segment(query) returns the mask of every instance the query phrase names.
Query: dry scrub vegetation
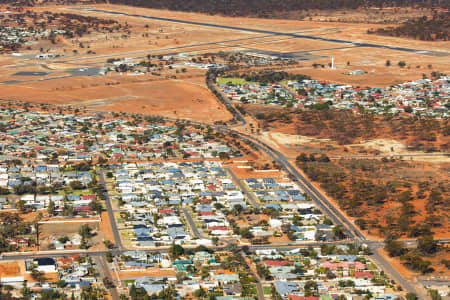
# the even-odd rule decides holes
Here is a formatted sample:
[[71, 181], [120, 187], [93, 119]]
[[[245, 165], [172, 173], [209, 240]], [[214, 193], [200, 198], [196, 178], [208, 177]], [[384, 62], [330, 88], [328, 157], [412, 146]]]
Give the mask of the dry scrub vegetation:
[[443, 13], [441, 14], [437, 14], [429, 19], [425, 16], [420, 18], [410, 19], [404, 23], [397, 27], [380, 28], [376, 30], [369, 30], [368, 33], [380, 34], [388, 36], [405, 37], [428, 41], [435, 41], [437, 40], [448, 41], [450, 36], [450, 13]]
[[306, 111], [279, 109], [272, 107], [265, 107], [250, 105], [245, 105], [240, 107], [246, 112], [256, 117], [259, 121], [261, 128], [278, 131], [283, 133], [330, 139], [335, 141], [341, 145], [349, 145], [365, 140], [385, 138], [399, 140], [408, 146], [408, 150], [429, 152], [442, 151], [450, 151], [450, 120], [438, 120], [429, 118], [407, 117], [402, 117], [387, 115], [382, 116], [362, 113], [358, 114], [345, 111], [323, 110], [314, 110]]
[[302, 154], [297, 157], [296, 163], [312, 181], [318, 182], [320, 186], [330, 196], [334, 198], [339, 206], [351, 217], [356, 218], [355, 223], [363, 230], [367, 230], [368, 233], [381, 236], [394, 235], [414, 238], [433, 233], [437, 236], [444, 237], [448, 235], [448, 211], [450, 204], [450, 183], [448, 175], [449, 166], [444, 164], [439, 167], [432, 164], [391, 160], [384, 158], [380, 161], [366, 159], [336, 160], [330, 161], [326, 156], [316, 157], [309, 155]]
[[[0, 14], [0, 30], [6, 32], [18, 29], [23, 30], [27, 33], [23, 35], [18, 40], [10, 39], [4, 39], [0, 38], [0, 52], [16, 51], [21, 48], [24, 44], [28, 44], [27, 50], [31, 50], [33, 43], [38, 48], [44, 44], [38, 44], [33, 42], [41, 40], [47, 40], [51, 43], [47, 46], [67, 43], [65, 39], [81, 38], [86, 35], [94, 33], [98, 34], [101, 33], [128, 32], [130, 28], [127, 24], [123, 25], [114, 20], [69, 13], [57, 13], [49, 11], [34, 11], [30, 10], [22, 11], [19, 9], [6, 14]], [[85, 48], [84, 43], [79, 43], [79, 48]], [[45, 48], [41, 47], [41, 52], [45, 52]], [[88, 54], [93, 54], [92, 51]]]

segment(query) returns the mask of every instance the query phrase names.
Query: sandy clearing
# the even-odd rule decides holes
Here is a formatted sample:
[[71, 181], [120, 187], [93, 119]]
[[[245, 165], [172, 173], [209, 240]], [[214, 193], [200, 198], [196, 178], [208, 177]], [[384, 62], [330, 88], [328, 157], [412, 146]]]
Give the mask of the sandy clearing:
[[23, 275], [21, 271], [20, 262], [18, 261], [12, 261], [10, 262], [0, 262], [0, 277], [4, 278], [5, 277], [12, 277], [23, 276]]
[[[443, 163], [450, 162], [450, 158], [444, 155], [440, 156], [427, 157], [427, 153], [420, 151], [410, 151], [404, 143], [393, 139], [385, 138], [386, 139], [379, 138], [381, 139], [364, 140], [356, 144], [344, 145], [348, 148], [356, 150], [359, 149], [365, 149], [369, 151], [376, 150], [380, 152], [380, 155], [399, 156], [417, 155], [418, 156], [410, 158], [413, 160], [435, 162]], [[265, 132], [264, 135], [267, 141], [269, 139], [279, 145], [279, 147], [295, 147], [304, 144], [309, 146], [313, 145], [324, 146], [331, 145], [337, 148], [341, 147], [337, 143], [329, 139], [323, 138], [317, 138], [299, 135], [294, 135], [277, 132]], [[343, 157], [348, 154], [342, 153]], [[426, 155], [422, 157], [419, 155]]]
[[142, 277], [147, 276], [151, 277], [170, 276], [175, 276], [175, 270], [171, 269], [167, 269], [151, 268], [153, 269], [148, 269], [144, 271], [121, 271], [118, 276], [122, 279], [130, 279]]
[[110, 222], [109, 215], [107, 212], [103, 212], [101, 213], [101, 217], [102, 221], [99, 224], [99, 230], [103, 235], [104, 239], [107, 240], [114, 242], [116, 245], [117, 243], [118, 242], [114, 240], [114, 238], [111, 227]]
[[298, 135], [293, 135], [276, 132], [271, 132], [267, 134], [276, 140], [276, 142], [283, 144], [298, 144], [302, 143], [311, 144], [311, 143], [316, 144], [320, 144], [333, 142], [329, 139], [322, 138], [315, 138], [306, 136]]
[[[44, 103], [85, 106], [91, 104], [96, 104], [94, 108], [98, 110], [119, 111], [134, 113], [156, 114], [174, 117], [189, 118], [210, 123], [221, 120], [229, 120], [232, 116], [225, 108], [205, 86], [197, 75], [193, 79], [183, 80], [171, 80], [161, 79], [153, 81], [131, 82], [125, 82], [121, 84], [106, 86], [105, 82], [117, 80], [110, 77], [82, 78], [73, 78], [70, 82], [62, 79], [44, 83], [38, 82], [21, 85], [0, 86], [2, 97], [6, 99], [29, 101]], [[70, 88], [71, 85], [82, 85], [85, 87], [75, 88]], [[129, 99], [124, 101], [115, 101], [120, 98]], [[45, 88], [45, 84], [54, 89], [50, 90]]]
[[245, 166], [245, 168], [239, 168], [239, 166], [244, 166], [241, 164], [236, 164], [234, 165], [228, 165], [227, 168], [229, 168], [238, 179], [257, 178], [265, 178], [269, 177], [276, 178], [285, 177], [285, 175], [279, 170], [256, 170], [254, 169], [250, 166]]
[[152, 82], [144, 84], [134, 84], [127, 87], [112, 87], [124, 95], [134, 95], [140, 98], [117, 102], [111, 105], [100, 106], [96, 106], [96, 109], [103, 110], [121, 111], [131, 113], [138, 113], [155, 114], [173, 117], [187, 118], [211, 123], [215, 121], [223, 120], [227, 120], [231, 118], [231, 114], [216, 100], [214, 95], [207, 89], [197, 84], [181, 81], [162, 81], [156, 83]]

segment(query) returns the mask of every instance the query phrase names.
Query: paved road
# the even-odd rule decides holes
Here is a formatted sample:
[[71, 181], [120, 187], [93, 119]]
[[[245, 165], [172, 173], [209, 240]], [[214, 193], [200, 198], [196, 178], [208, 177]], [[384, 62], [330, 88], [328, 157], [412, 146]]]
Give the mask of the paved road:
[[289, 161], [284, 155], [263, 142], [247, 134], [238, 132], [233, 130], [231, 132], [243, 139], [251, 142], [260, 150], [266, 153], [290, 174], [295, 178], [297, 182], [303, 189], [320, 208], [333, 219], [334, 223], [343, 225], [347, 230], [350, 237], [364, 241], [366, 240], [357, 227], [344, 216], [341, 212], [328, 202], [325, 196], [312, 185]]
[[[228, 134], [234, 134], [242, 139], [250, 142], [255, 145], [258, 149], [266, 153], [275, 161], [283, 167], [288, 173], [292, 175], [299, 184], [305, 191], [318, 205], [323, 211], [331, 217], [336, 224], [341, 224], [347, 229], [349, 237], [353, 238], [360, 243], [363, 242], [368, 244], [374, 252], [373, 257], [381, 267], [409, 292], [413, 292], [418, 294], [415, 288], [409, 283], [378, 253], [378, 249], [382, 246], [382, 243], [369, 241], [361, 233], [358, 228], [327, 200], [325, 196], [318, 190], [289, 162], [288, 158], [278, 151], [256, 138], [247, 134], [232, 130], [225, 126], [219, 126], [213, 125], [212, 127], [219, 131]], [[105, 193], [106, 203], [115, 239], [119, 250], [112, 251], [114, 253], [122, 253], [124, 249], [122, 244], [113, 213], [111, 204], [108, 193]], [[252, 250], [261, 249], [267, 249], [276, 248], [280, 250], [285, 250], [311, 246], [317, 246], [324, 243], [316, 242], [318, 243], [294, 243], [283, 246], [270, 245], [250, 246]], [[21, 259], [39, 256], [64, 256], [76, 254], [77, 253], [64, 251], [63, 253], [53, 252], [50, 254], [24, 254], [2, 257], [1, 260], [12, 259]], [[203, 126], [210, 126], [212, 125], [188, 120], [182, 120], [193, 124], [197, 124]], [[87, 252], [94, 256], [104, 255], [106, 251]], [[99, 171], [100, 183], [105, 184], [103, 173]], [[155, 250], [163, 252], [168, 250], [156, 248]], [[164, 119], [174, 121], [179, 119], [164, 118]], [[86, 251], [80, 251], [81, 254], [86, 254]], [[212, 247], [216, 250], [221, 249], [218, 247]], [[241, 190], [245, 191], [245, 188]]]
[[[368, 245], [374, 253], [372, 256], [384, 270], [385, 272], [389, 274], [407, 291], [420, 295], [417, 291], [414, 286], [404, 279], [402, 275], [389, 264], [378, 252], [379, 247], [381, 247], [384, 243], [369, 241], [365, 237], [353, 223], [349, 220], [335, 207], [330, 203], [325, 196], [310, 183], [308, 179], [303, 176], [289, 161], [283, 154], [256, 138], [247, 134], [231, 130], [225, 126], [213, 126], [216, 130], [224, 132], [228, 134], [234, 134], [240, 137], [241, 139], [249, 141], [255, 145], [260, 150], [266, 153], [286, 170], [290, 174], [294, 177], [299, 184], [305, 191], [318, 205], [326, 214], [330, 216], [335, 224], [343, 225], [347, 230], [347, 234], [359, 244], [364, 243]], [[270, 244], [265, 249], [271, 249]], [[201, 123], [198, 125], [206, 125]]]
[[[330, 156], [331, 159], [366, 159], [387, 158], [396, 158], [403, 157], [401, 158], [414, 157], [435, 157], [450, 156], [450, 153], [444, 152], [440, 152], [438, 153], [433, 153], [411, 154], [391, 154], [369, 155], [351, 155], [345, 156], [347, 155], [339, 156]], [[294, 159], [296, 158], [291, 158]]]
[[252, 205], [253, 206], [256, 208], [260, 208], [262, 206], [261, 205], [257, 200], [254, 194], [251, 192], [243, 185], [241, 180], [237, 178], [235, 174], [228, 168], [226, 168], [227, 173], [231, 176], [233, 180], [239, 187], [241, 191], [245, 194]]
[[373, 253], [371, 257], [380, 268], [381, 268], [394, 279], [397, 283], [403, 287], [406, 291], [415, 293], [417, 295], [421, 298], [425, 299], [426, 295], [421, 294], [420, 290], [416, 288], [416, 286], [411, 283], [404, 278], [379, 252], [381, 247], [375, 247], [371, 247]]
[[244, 27], [233, 26], [210, 23], [185, 20], [159, 17], [136, 14], [99, 9], [87, 8], [74, 8], [77, 10], [82, 10], [117, 15], [141, 18], [153, 20], [192, 25], [217, 28], [231, 30], [243, 31], [248, 32], [281, 36], [287, 36], [295, 38], [337, 43], [355, 46], [391, 50], [435, 56], [448, 56], [449, 52], [442, 52], [416, 49], [369, 43], [352, 42], [352, 41], [322, 37], [318, 36], [301, 34], [293, 32], [281, 32], [266, 30]]
[[230, 112], [236, 120], [237, 118], [237, 120], [242, 123], [239, 125], [247, 125], [247, 122], [244, 117], [239, 110], [235, 109], [235, 108], [232, 103], [228, 100], [227, 95], [225, 95], [221, 89], [217, 88], [215, 81], [214, 83], [211, 77], [207, 78], [206, 83], [209, 89], [214, 93], [216, 93], [217, 98]]
[[[119, 255], [129, 250], [129, 249], [115, 249], [111, 250], [75, 250], [71, 251], [65, 250], [62, 251], [58, 250], [32, 252], [10, 253], [3, 253], [0, 257], [0, 261], [19, 260], [42, 257], [65, 257], [75, 255], [104, 256], [107, 252], [111, 252], [114, 255]], [[345, 244], [351, 242], [351, 240], [345, 240], [343, 241], [339, 241], [321, 242], [317, 241], [309, 242], [302, 241], [298, 242], [293, 242], [282, 244], [281, 243], [264, 245], [249, 245], [249, 249], [251, 250], [276, 249], [280, 251], [284, 251], [301, 248], [318, 247], [324, 244]], [[153, 247], [144, 249], [146, 251], [155, 251], [163, 253], [168, 253], [168, 247]], [[215, 251], [223, 251], [227, 246], [212, 246], [211, 249]], [[377, 242], [381, 245], [383, 243]]]
[[256, 283], [257, 292], [258, 298], [258, 300], [263, 300], [265, 299], [264, 294], [264, 290], [260, 279], [258, 279]]
[[119, 294], [117, 290], [117, 283], [111, 275], [109, 266], [104, 255], [94, 257], [94, 258], [95, 263], [99, 266], [99, 271], [100, 271], [102, 275], [101, 277], [103, 278], [107, 278], [112, 282], [114, 283], [112, 287], [108, 288], [109, 291], [113, 300], [120, 300], [120, 298]]
[[246, 269], [248, 270], [250, 274], [254, 276], [256, 280], [256, 284], [258, 300], [263, 300], [265, 299], [264, 294], [264, 292], [260, 277], [259, 276], [251, 267], [248, 263], [247, 264], [246, 257], [247, 257], [244, 251], [243, 252], [241, 249], [240, 254], [244, 259], [246, 265]]
[[124, 249], [116, 221], [112, 207], [112, 205], [110, 197], [106, 187], [106, 182], [104, 177], [103, 170], [99, 169], [97, 172], [99, 179], [100, 184], [105, 188], [104, 195], [105, 199], [105, 203], [111, 226], [111, 228], [114, 238], [115, 244], [118, 248], [120, 250]]
[[182, 208], [182, 210], [185, 216], [191, 230], [195, 237], [200, 238], [204, 238], [203, 232], [200, 232], [196, 226], [194, 221], [188, 209], [184, 208]]
[[349, 235], [360, 243], [364, 242], [370, 246], [373, 253], [372, 257], [386, 273], [390, 274], [396, 282], [402, 286], [406, 291], [421, 295], [416, 288], [403, 277], [396, 269], [392, 267], [390, 263], [383, 258], [378, 252], [380, 243], [368, 241], [355, 225], [350, 221], [337, 209], [333, 205], [329, 203], [327, 199], [294, 167], [290, 163], [283, 154], [282, 154], [256, 139], [244, 135], [246, 139], [250, 138], [255, 143], [257, 147], [264, 151], [288, 171], [288, 172], [295, 177], [305, 191], [322, 209], [326, 213], [334, 219], [335, 224], [342, 224], [347, 230]]

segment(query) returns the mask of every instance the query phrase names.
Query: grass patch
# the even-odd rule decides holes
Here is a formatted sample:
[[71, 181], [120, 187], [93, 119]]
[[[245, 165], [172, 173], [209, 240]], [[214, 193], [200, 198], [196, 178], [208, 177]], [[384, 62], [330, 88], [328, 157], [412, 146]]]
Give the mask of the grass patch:
[[95, 193], [93, 193], [88, 189], [76, 190], [70, 189], [70, 191], [66, 193], [72, 195], [74, 195], [82, 196], [83, 195], [91, 195]]
[[258, 84], [255, 82], [251, 82], [247, 81], [243, 78], [233, 78], [225, 77], [221, 77], [217, 79], [218, 84], [228, 84], [230, 83], [234, 85], [252, 84]]
[[263, 289], [264, 295], [268, 295], [272, 293], [272, 291], [271, 287], [267, 286], [264, 286]]
[[129, 238], [130, 236], [130, 232], [128, 231], [121, 231], [120, 234], [121, 237], [124, 238]]
[[135, 280], [133, 279], [127, 279], [129, 280], [125, 280], [124, 282], [126, 286], [131, 285], [135, 283]]

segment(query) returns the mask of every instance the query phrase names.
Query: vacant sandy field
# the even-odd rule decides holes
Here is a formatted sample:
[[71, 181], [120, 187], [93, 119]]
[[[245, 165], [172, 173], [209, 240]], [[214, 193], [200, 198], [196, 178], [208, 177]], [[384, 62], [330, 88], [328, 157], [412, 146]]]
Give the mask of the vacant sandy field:
[[[30, 273], [26, 273], [25, 266], [25, 260], [16, 260], [14, 261], [6, 261], [0, 263], [0, 277], [4, 278], [11, 277], [24, 277], [25, 280], [29, 282], [37, 282], [32, 278]], [[54, 282], [58, 280], [58, 273], [45, 273], [45, 282]]]
[[128, 95], [134, 95], [138, 98], [127, 100], [114, 102], [113, 104], [99, 105], [94, 108], [98, 110], [113, 111], [121, 111], [129, 113], [138, 113], [153, 114], [174, 117], [185, 118], [212, 123], [215, 121], [231, 119], [231, 115], [222, 105], [218, 103], [213, 94], [205, 87], [190, 82], [170, 80], [153, 83], [134, 84], [125, 87], [111, 88], [121, 94]]
[[265, 178], [269, 177], [276, 178], [285, 177], [285, 175], [279, 170], [255, 170], [252, 166], [258, 167], [257, 166], [257, 164], [233, 163], [235, 164], [226, 165], [227, 168], [231, 170], [236, 177], [243, 180], [249, 178]]
[[[92, 231], [94, 235], [90, 240], [90, 243], [93, 247], [90, 249], [105, 249], [103, 242], [104, 240], [109, 239], [113, 241], [106, 230], [106, 234], [99, 230], [100, 226], [99, 227], [100, 222], [88, 222], [84, 223], [82, 222], [51, 223], [40, 224], [40, 246], [41, 250], [47, 250], [48, 246], [60, 237], [67, 236], [71, 238], [75, 235], [77, 235], [80, 229], [84, 224], [88, 224]], [[74, 245], [74, 249], [78, 248]]]
[[450, 158], [445, 155], [426, 156], [430, 154], [422, 151], [410, 151], [405, 144], [397, 140], [386, 138], [382, 138], [367, 140], [362, 140], [358, 143], [345, 145], [347, 151], [343, 152], [343, 147], [330, 139], [288, 134], [277, 132], [263, 132], [265, 139], [273, 142], [286, 153], [291, 156], [301, 152], [312, 153], [326, 153], [330, 156], [342, 157], [356, 155], [363, 155], [362, 152], [367, 153], [374, 153], [378, 153], [377, 156], [404, 156], [415, 155], [407, 159], [416, 160], [421, 160], [431, 162], [450, 162]]
[[120, 279], [131, 279], [139, 277], [147, 276], [151, 277], [170, 276], [175, 276], [175, 272], [173, 269], [169, 269], [151, 268], [152, 269], [148, 269], [145, 271], [121, 271], [119, 274]]
[[[68, 222], [66, 223], [46, 223], [41, 225], [40, 227], [41, 235], [58, 235], [73, 234], [78, 233], [78, 232], [82, 225], [86, 224], [82, 222]], [[90, 227], [94, 229], [98, 229], [98, 222], [91, 222], [87, 223]]]
[[7, 277], [12, 277], [23, 276], [22, 272], [21, 271], [20, 262], [18, 261], [14, 261], [10, 262], [1, 262], [0, 265], [0, 277], [4, 278]]
[[116, 244], [117, 244], [117, 241], [114, 240], [114, 236], [112, 232], [111, 225], [109, 217], [109, 214], [106, 212], [102, 212], [101, 214], [102, 222], [100, 222], [99, 226], [99, 230], [102, 234], [105, 240], [108, 240]]
[[[92, 109], [109, 111], [150, 114], [193, 119], [210, 123], [221, 120], [225, 121], [231, 119], [231, 114], [217, 101], [215, 97], [205, 86], [204, 79], [195, 78], [183, 80], [179, 80], [149, 77], [138, 78], [130, 76], [125, 77], [79, 77], [68, 80], [64, 79], [58, 79], [42, 82], [34, 82], [6, 85], [0, 86], [3, 99], [27, 101], [65, 105], [85, 106]], [[116, 83], [123, 82], [119, 84], [106, 85], [110, 82]]]

